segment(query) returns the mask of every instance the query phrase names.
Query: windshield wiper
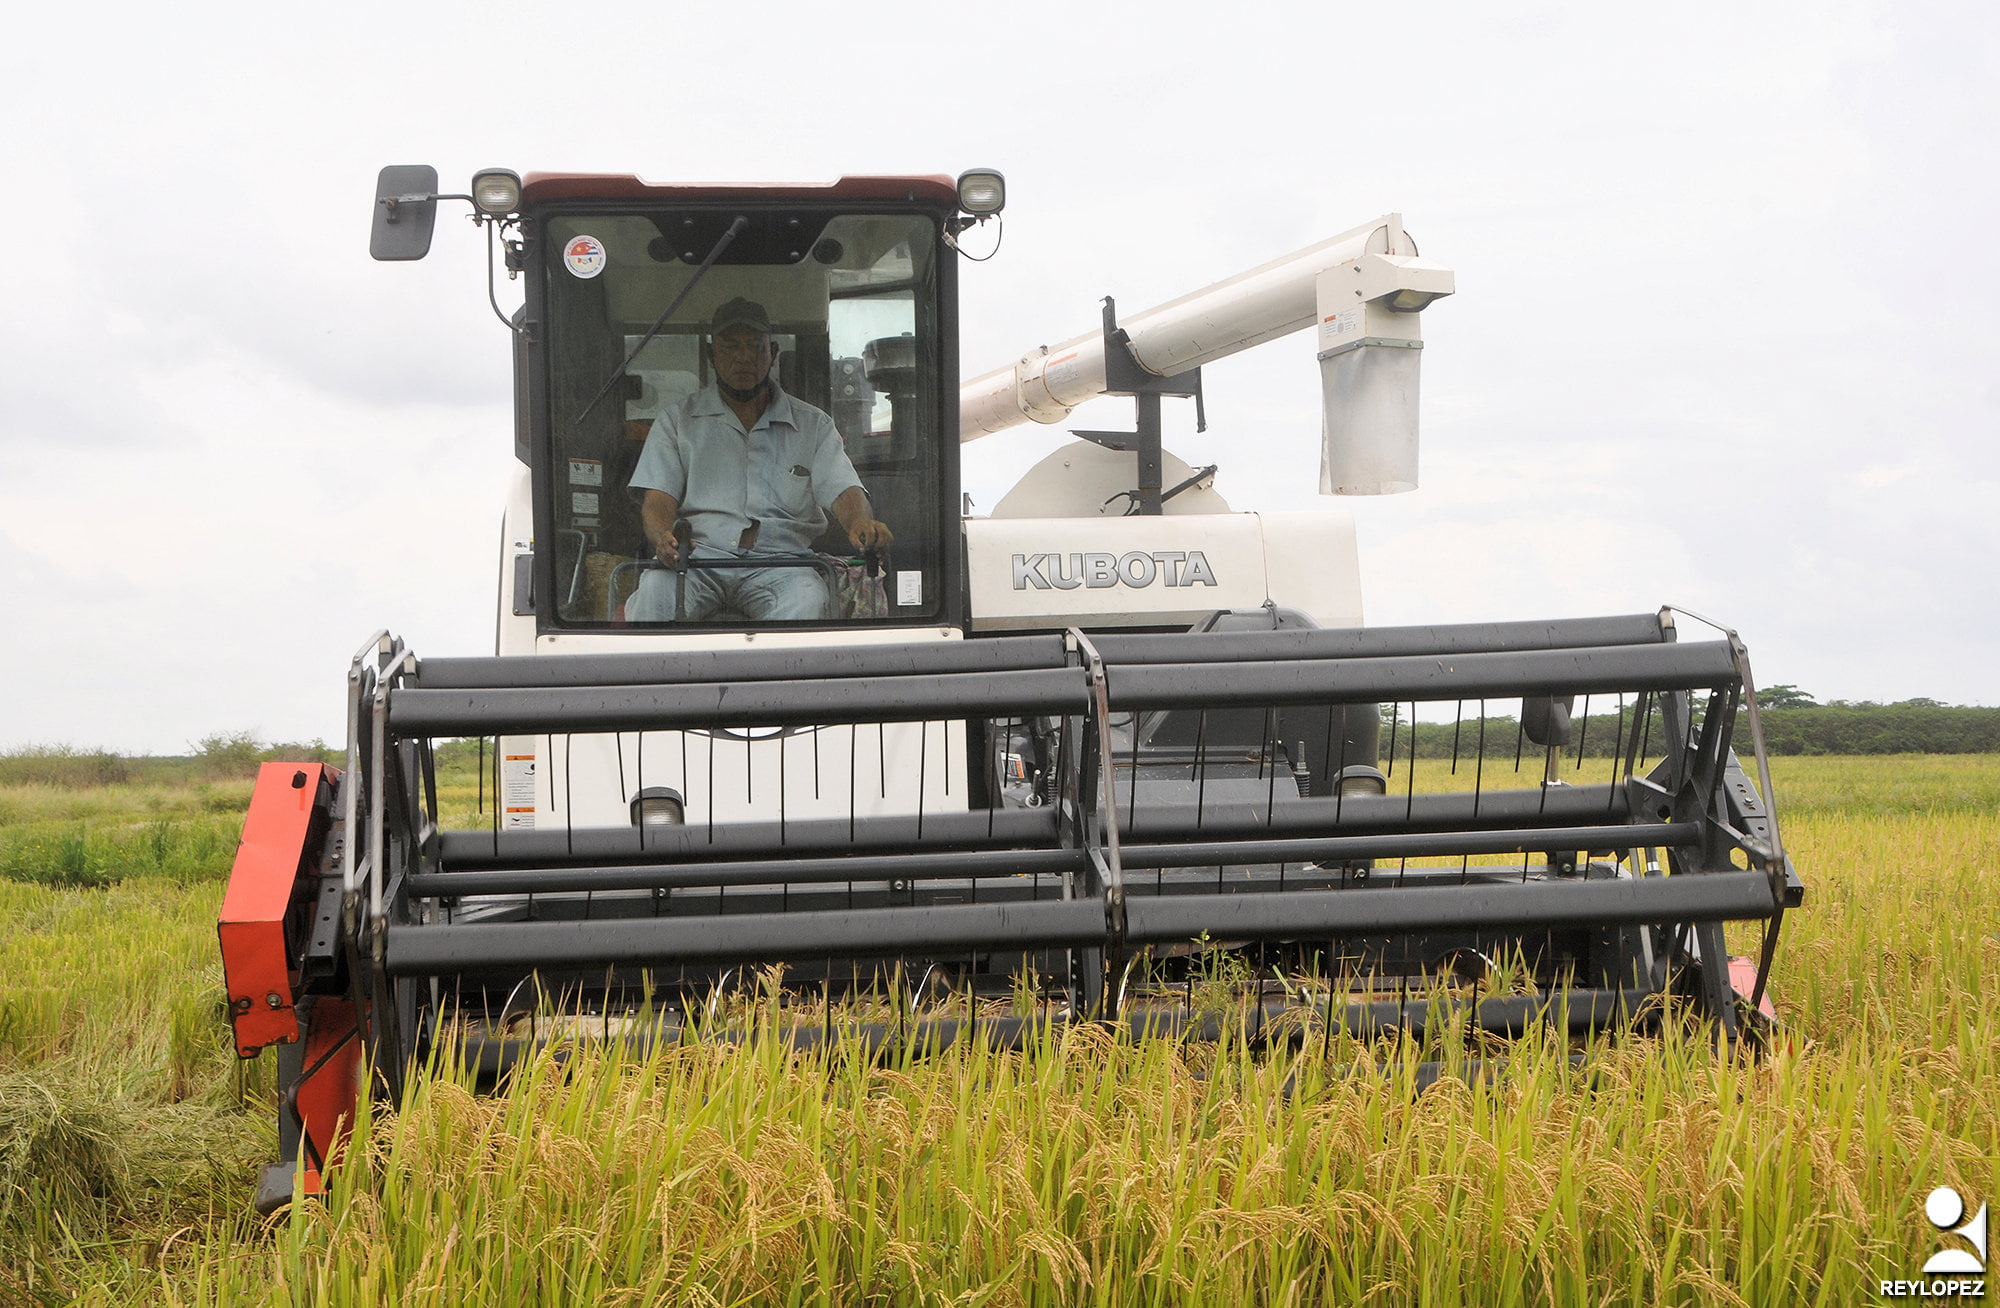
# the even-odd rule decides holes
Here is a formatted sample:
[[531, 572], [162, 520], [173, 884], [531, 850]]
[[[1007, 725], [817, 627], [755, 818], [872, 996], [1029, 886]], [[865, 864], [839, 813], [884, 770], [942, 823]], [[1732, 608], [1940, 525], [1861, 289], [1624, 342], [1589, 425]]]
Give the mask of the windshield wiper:
[[700, 282], [718, 258], [748, 225], [747, 217], [738, 215], [719, 238], [686, 284], [661, 313], [613, 373], [607, 377], [598, 391], [573, 420], [573, 425], [581, 424], [623, 376], [639, 353], [659, 332], [668, 320]]

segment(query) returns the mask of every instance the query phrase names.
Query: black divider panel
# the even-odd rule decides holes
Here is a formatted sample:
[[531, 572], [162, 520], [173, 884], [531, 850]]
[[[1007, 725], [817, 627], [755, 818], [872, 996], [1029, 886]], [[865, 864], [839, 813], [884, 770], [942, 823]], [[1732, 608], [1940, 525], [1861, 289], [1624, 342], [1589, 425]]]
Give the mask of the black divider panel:
[[1061, 637], [1052, 635], [911, 644], [853, 645], [710, 651], [570, 655], [555, 659], [539, 656], [423, 659], [414, 685], [424, 689], [488, 689], [566, 686], [603, 686], [792, 680], [807, 677], [933, 676], [959, 672], [1010, 671], [1063, 668], [1068, 661]]
[[1586, 927], [1688, 920], [1711, 921], [1768, 918], [1774, 910], [1768, 882], [1762, 874], [1742, 872], [1695, 876], [1559, 883], [1543, 882], [1503, 885], [1471, 883], [1442, 894], [1433, 889], [1383, 887], [1357, 891], [1301, 891], [1288, 894], [1252, 894], [1134, 899], [1128, 907], [1126, 939], [1133, 943], [1179, 941], [1207, 935], [1215, 939], [1291, 938], [1541, 927]]
[[471, 870], [544, 867], [560, 863], [607, 866], [753, 858], [779, 850], [796, 856], [886, 854], [910, 849], [920, 840], [929, 851], [1010, 848], [1025, 844], [1052, 844], [1056, 838], [1056, 814], [1049, 808], [927, 813], [920, 824], [915, 814], [728, 824], [714, 828], [673, 826], [527, 831], [445, 831], [440, 836], [440, 857], [446, 868]]
[[1113, 663], [1186, 663], [1197, 650], [1203, 662], [1282, 659], [1380, 658], [1653, 644], [1671, 641], [1675, 633], [1654, 614], [1548, 621], [1334, 629], [1295, 629], [1204, 634], [1194, 646], [1186, 633], [1106, 635], [1093, 640], [1102, 655]]

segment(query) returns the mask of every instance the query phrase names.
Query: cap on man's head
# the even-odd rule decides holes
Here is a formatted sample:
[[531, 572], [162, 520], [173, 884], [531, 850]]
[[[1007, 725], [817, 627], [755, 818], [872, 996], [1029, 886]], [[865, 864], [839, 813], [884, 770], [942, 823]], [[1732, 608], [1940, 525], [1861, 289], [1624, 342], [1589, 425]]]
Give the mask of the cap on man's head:
[[761, 334], [768, 335], [773, 332], [765, 308], [760, 304], [743, 297], [736, 297], [723, 304], [714, 314], [711, 323], [711, 334], [717, 334], [730, 327], [747, 326]]

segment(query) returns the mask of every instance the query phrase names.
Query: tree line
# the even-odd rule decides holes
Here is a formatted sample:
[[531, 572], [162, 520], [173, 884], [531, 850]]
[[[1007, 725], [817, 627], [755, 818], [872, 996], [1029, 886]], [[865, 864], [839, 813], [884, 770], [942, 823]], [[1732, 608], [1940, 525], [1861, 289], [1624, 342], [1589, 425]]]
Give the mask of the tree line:
[[[1843, 755], [2000, 753], [2000, 708], [1947, 705], [1925, 697], [1892, 703], [1835, 700], [1822, 705], [1790, 686], [1777, 686], [1758, 697], [1767, 751], [1784, 755], [1838, 754]], [[1410, 705], [1382, 706], [1382, 753], [1427, 759], [1474, 758], [1483, 746], [1487, 757], [1539, 757], [1542, 748], [1528, 739], [1515, 713], [1484, 713], [1474, 701], [1452, 720], [1410, 722]], [[1635, 720], [1634, 706], [1585, 715], [1585, 701], [1575, 702], [1567, 754], [1602, 758], [1626, 752], [1636, 733], [1642, 754], [1658, 758], [1666, 729], [1656, 704], [1646, 718]], [[1731, 741], [1742, 754], [1751, 751], [1751, 736], [1747, 708], [1738, 708]]]

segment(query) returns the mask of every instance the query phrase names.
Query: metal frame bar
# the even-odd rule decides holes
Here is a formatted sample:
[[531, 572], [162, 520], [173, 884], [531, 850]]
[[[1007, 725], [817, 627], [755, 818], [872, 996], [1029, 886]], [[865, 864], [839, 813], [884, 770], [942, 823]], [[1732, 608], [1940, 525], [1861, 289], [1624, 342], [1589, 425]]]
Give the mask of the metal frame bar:
[[[809, 679], [463, 689], [383, 688], [392, 722], [404, 735], [569, 734], [707, 726], [804, 726], [834, 721], [860, 723], [1095, 713], [1087, 668], [968, 672], [944, 681], [936, 674], [868, 677], [844, 676], [836, 650], [826, 658], [823, 675]], [[1739, 675], [1734, 653], [1724, 641], [1651, 647], [1477, 653], [1444, 660], [1433, 657], [1358, 658], [1343, 660], [1196, 662], [1117, 665], [1116, 688], [1103, 681], [1106, 713], [1202, 704], [1213, 707], [1499, 698], [1550, 692], [1598, 693], [1622, 690], [1681, 691], [1733, 683]]]
[[[738, 683], [801, 679], [825, 674], [828, 660], [823, 646], [578, 655], [550, 658], [528, 656], [424, 659], [412, 684], [428, 689], [462, 690], [505, 688], [664, 685], [727, 681]], [[969, 672], [1054, 670], [1068, 664], [1062, 637], [1050, 635], [923, 643], [841, 646], [841, 674], [854, 678], [889, 676], [937, 676]]]
[[[872, 880], [972, 880], [1077, 873], [1090, 861], [1104, 874], [1109, 859], [1091, 859], [1089, 850], [1053, 848], [966, 850], [824, 858], [795, 857], [625, 865], [567, 865], [417, 873], [407, 879], [412, 896], [465, 896], [820, 883]], [[1122, 871], [1300, 862], [1339, 863], [1375, 859], [1561, 852], [1584, 849], [1694, 845], [1701, 839], [1699, 830], [1685, 824], [1642, 824], [1631, 826], [1601, 826], [1310, 838], [1119, 845], [1118, 860]]]
[[918, 957], [947, 952], [1095, 947], [1110, 951], [1119, 944], [1165, 943], [1195, 939], [1268, 940], [1490, 929], [1591, 927], [1672, 921], [1713, 922], [1767, 918], [1774, 912], [1762, 872], [1738, 872], [1688, 876], [1551, 883], [1470, 884], [1445, 895], [1427, 887], [1134, 898], [1126, 903], [1123, 936], [1115, 938], [1107, 926], [1105, 897], [847, 910], [438, 925], [391, 935], [386, 967], [393, 976], [475, 975], [515, 968], [667, 967], [678, 964], [775, 961], [791, 957]]

